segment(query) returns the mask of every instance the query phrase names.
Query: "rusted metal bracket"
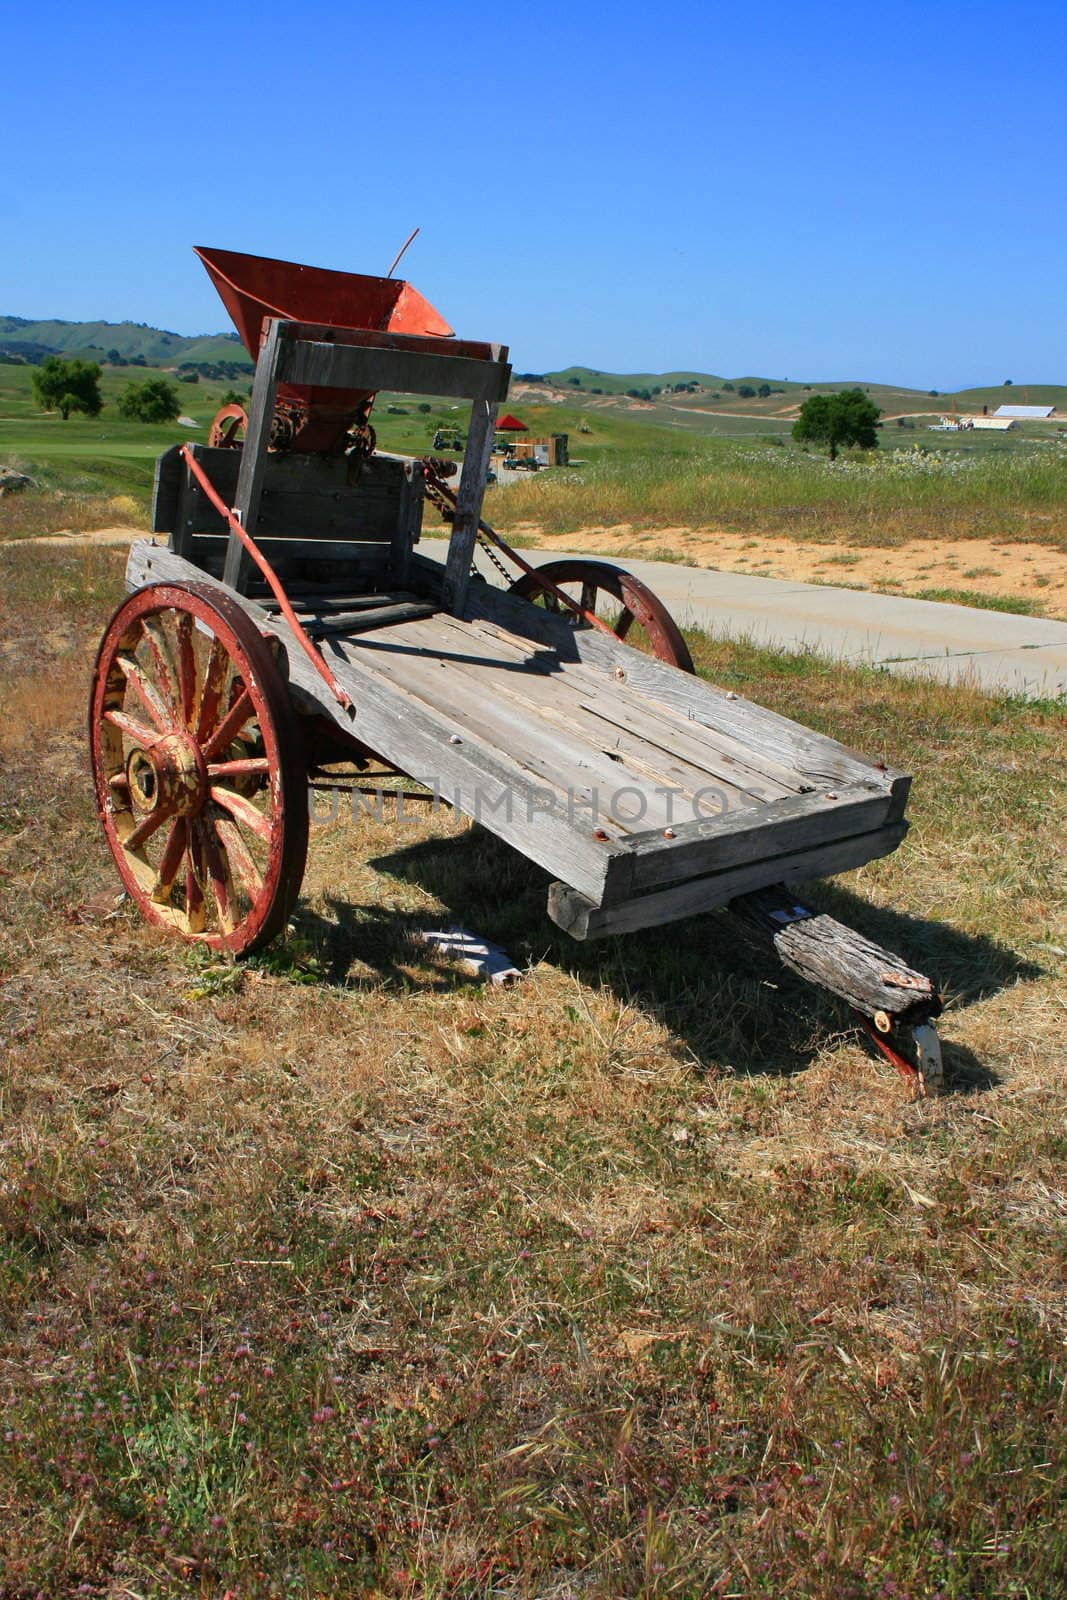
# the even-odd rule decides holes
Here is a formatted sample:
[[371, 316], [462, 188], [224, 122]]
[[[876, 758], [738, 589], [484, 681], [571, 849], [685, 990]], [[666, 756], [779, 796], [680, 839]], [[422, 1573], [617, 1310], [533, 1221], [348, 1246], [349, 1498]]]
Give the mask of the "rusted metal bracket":
[[940, 1039], [932, 1021], [915, 1022], [910, 1025], [915, 1061], [911, 1061], [896, 1048], [897, 1036], [891, 1024], [883, 1031], [877, 1019], [872, 1020], [857, 1010], [854, 1015], [874, 1045], [894, 1067], [918, 1098], [936, 1097], [944, 1091], [944, 1074]]

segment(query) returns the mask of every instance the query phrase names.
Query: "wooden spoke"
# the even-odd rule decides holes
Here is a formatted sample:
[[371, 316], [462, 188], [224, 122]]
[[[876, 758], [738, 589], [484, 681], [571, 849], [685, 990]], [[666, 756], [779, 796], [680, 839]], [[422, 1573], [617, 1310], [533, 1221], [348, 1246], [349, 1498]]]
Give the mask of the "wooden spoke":
[[264, 757], [251, 757], [229, 761], [209, 763], [207, 769], [209, 777], [213, 779], [239, 777], [249, 775], [266, 775], [269, 771], [269, 761]]
[[141, 701], [159, 732], [164, 734], [173, 726], [172, 719], [155, 686], [147, 680], [138, 664], [130, 657], [119, 653], [117, 661], [129, 685]]
[[196, 670], [192, 639], [193, 619], [189, 612], [179, 612], [175, 630], [178, 681], [183, 724], [187, 727], [191, 725], [196, 697]]
[[156, 743], [159, 736], [158, 731], [151, 728], [122, 711], [112, 709], [104, 712], [102, 719], [126, 734], [142, 747], [146, 748]]
[[195, 730], [197, 741], [203, 741], [209, 729], [214, 727], [218, 719], [218, 711], [223, 689], [231, 664], [223, 642], [217, 637], [212, 640], [205, 671]]
[[193, 825], [200, 838], [209, 878], [221, 925], [225, 932], [231, 932], [236, 925], [236, 914], [228, 858], [220, 845], [212, 828], [203, 818], [197, 818]]
[[186, 854], [188, 839], [187, 819], [180, 817], [172, 819], [172, 824], [157, 871], [155, 883], [150, 895], [154, 902], [164, 904], [169, 901], [175, 880]]
[[202, 754], [207, 761], [229, 746], [242, 727], [255, 714], [248, 688], [243, 688], [225, 716], [202, 746]]
[[235, 822], [224, 816], [216, 816], [213, 823], [229, 858], [230, 862], [250, 899], [254, 901], [262, 891], [263, 881], [262, 876]]
[[595, 581], [586, 580], [582, 583], [580, 604], [585, 612], [596, 613], [596, 606], [598, 590]]
[[171, 727], [181, 725], [181, 715], [179, 698], [170, 647], [158, 614], [142, 618], [143, 634], [156, 669], [157, 687], [168, 707], [168, 720]]
[[152, 836], [167, 819], [166, 814], [161, 811], [157, 811], [150, 814], [141, 821], [123, 841], [124, 847], [127, 851], [136, 851]]
[[625, 639], [635, 619], [633, 612], [626, 608], [621, 613], [615, 625], [614, 630], [617, 637], [621, 640]]
[[211, 800], [265, 842], [269, 843], [272, 831], [270, 819], [254, 807], [249, 800], [233, 791], [217, 785], [211, 785], [209, 792]]
[[204, 884], [207, 876], [200, 838], [196, 828], [187, 825], [188, 848], [186, 856], [185, 884], [186, 900], [186, 910], [189, 932], [194, 934], [204, 931], [206, 924]]

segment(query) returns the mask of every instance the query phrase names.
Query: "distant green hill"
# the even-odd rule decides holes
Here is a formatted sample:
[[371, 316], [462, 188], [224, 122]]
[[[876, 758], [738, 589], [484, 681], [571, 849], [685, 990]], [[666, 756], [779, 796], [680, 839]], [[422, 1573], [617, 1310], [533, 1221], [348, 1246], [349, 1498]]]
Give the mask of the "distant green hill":
[[642, 402], [645, 419], [681, 424], [684, 413], [696, 424], [697, 417], [742, 418], [784, 426], [793, 420], [807, 395], [857, 387], [865, 390], [887, 417], [933, 415], [955, 409], [958, 413], [977, 412], [985, 405], [991, 413], [1001, 404], [1053, 405], [1062, 414], [1067, 412], [1067, 386], [1014, 383], [955, 391], [922, 390], [855, 379], [811, 383], [752, 375], [729, 378], [695, 371], [656, 373], [610, 373], [579, 365], [539, 375], [517, 373], [516, 382], [530, 386], [530, 400], [540, 385], [570, 393], [584, 404], [602, 407], [620, 404], [633, 410], [636, 401]]
[[574, 366], [543, 374], [543, 381], [559, 387], [571, 387], [589, 394], [625, 395], [632, 390], [676, 388], [680, 385], [694, 384], [702, 390], [735, 395], [742, 386], [756, 391], [764, 384], [776, 394], [798, 395], [815, 390], [826, 392], [857, 386], [874, 393], [921, 396], [927, 392], [858, 380], [845, 380], [815, 383], [754, 375], [741, 375], [730, 378], [701, 371], [675, 371], [660, 373], [611, 373], [580, 366]]
[[656, 374], [646, 373], [615, 374], [579, 366], [574, 366], [544, 374], [545, 381], [560, 387], [576, 387], [588, 392], [600, 391], [605, 394], [625, 394], [631, 387], [637, 389], [672, 386], [683, 383], [695, 383], [702, 387], [718, 388], [724, 380], [710, 374], [693, 371], [682, 371]]
[[92, 353], [102, 360], [113, 350], [127, 363], [140, 358], [149, 366], [175, 366], [183, 362], [240, 362], [251, 367], [251, 363], [235, 333], [220, 333], [189, 337], [137, 323], [80, 322], [55, 319], [35, 321], [13, 316], [0, 316], [0, 352], [35, 360], [47, 354]]
[[[751, 375], [729, 378], [692, 369], [657, 373], [613, 373], [577, 365], [543, 374], [515, 373], [515, 385], [532, 385], [531, 401], [540, 385], [570, 393], [585, 406], [620, 406], [628, 412], [642, 409], [642, 420], [699, 431], [751, 432], [760, 426], [787, 432], [807, 394], [856, 387], [865, 389], [887, 417], [933, 413], [956, 407], [960, 413], [1007, 403], [1055, 405], [1061, 413], [1067, 412], [1067, 386], [1010, 384], [941, 393], [853, 379], [816, 383]], [[58, 319], [36, 321], [15, 316], [0, 316], [0, 355], [36, 363], [51, 354], [88, 355], [104, 364], [113, 351], [125, 362], [167, 368], [189, 363], [228, 363], [252, 370], [252, 364], [235, 332], [190, 337], [138, 323], [81, 322]]]

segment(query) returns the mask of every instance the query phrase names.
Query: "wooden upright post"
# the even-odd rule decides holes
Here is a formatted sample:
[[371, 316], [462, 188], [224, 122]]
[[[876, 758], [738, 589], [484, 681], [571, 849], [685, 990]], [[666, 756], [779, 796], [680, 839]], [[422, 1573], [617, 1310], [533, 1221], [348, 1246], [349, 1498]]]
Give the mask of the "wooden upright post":
[[[248, 422], [238, 478], [235, 509], [244, 529], [254, 538], [263, 486], [278, 377], [278, 368], [283, 342], [279, 334], [280, 322], [272, 318], [257, 360]], [[252, 562], [237, 536], [230, 531], [222, 580], [239, 594], [246, 594], [252, 569]]]
[[494, 435], [498, 406], [494, 403], [475, 401], [472, 408], [469, 430], [445, 570], [443, 589], [444, 604], [453, 615], [461, 616], [464, 610]]

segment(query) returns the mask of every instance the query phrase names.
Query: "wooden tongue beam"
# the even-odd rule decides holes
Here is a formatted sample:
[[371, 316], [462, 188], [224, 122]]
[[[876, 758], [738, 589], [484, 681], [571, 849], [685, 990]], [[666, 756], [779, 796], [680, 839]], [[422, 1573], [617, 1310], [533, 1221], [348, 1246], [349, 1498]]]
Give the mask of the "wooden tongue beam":
[[[858, 1014], [873, 1042], [911, 1083], [919, 1094], [936, 1094], [942, 1089], [940, 1053], [931, 1021], [942, 1010], [942, 1001], [931, 979], [906, 965], [897, 955], [882, 948], [831, 917], [807, 908], [785, 886], [773, 886], [731, 900], [728, 907], [763, 944], [769, 943], [787, 968], [845, 1001]], [[912, 1030], [917, 1063], [904, 1058], [899, 1049], [901, 1030]]]

